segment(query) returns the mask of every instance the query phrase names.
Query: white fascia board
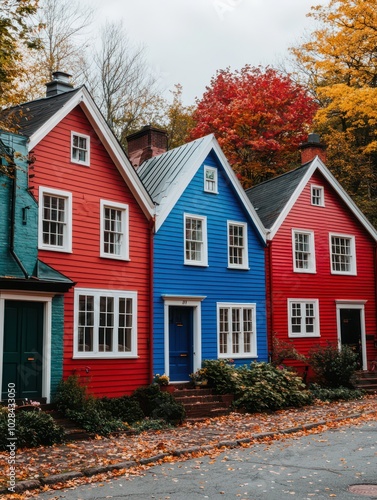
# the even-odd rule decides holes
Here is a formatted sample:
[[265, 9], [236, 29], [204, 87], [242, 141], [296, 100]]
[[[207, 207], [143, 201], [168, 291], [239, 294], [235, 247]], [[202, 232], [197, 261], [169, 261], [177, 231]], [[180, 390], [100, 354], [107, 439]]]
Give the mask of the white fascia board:
[[272, 240], [290, 211], [296, 202], [302, 191], [309, 181], [316, 169], [318, 169], [323, 176], [344, 202], [355, 216], [375, 240], [377, 240], [377, 232], [376, 230], [353, 201], [340, 184], [321, 160], [318, 156], [316, 156], [307, 172], [299, 184], [271, 229], [267, 239]]
[[119, 143], [110, 129], [86, 88], [84, 87], [78, 92], [40, 128], [30, 137], [28, 146], [29, 152], [57, 125], [77, 106], [79, 105], [84, 112], [94, 130], [97, 134], [127, 185], [137, 200], [145, 215], [150, 219], [154, 217], [155, 208], [153, 202], [150, 197]]

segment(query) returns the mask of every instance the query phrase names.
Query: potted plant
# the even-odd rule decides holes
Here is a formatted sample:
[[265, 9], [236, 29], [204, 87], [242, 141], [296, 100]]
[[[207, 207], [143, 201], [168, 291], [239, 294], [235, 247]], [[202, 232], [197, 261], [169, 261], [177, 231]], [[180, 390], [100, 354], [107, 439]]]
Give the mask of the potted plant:
[[170, 380], [168, 376], [165, 374], [159, 375], [161, 374], [157, 374], [154, 376], [153, 383], [159, 385], [161, 391], [173, 392], [176, 388], [172, 385], [169, 385]]
[[190, 374], [190, 377], [195, 386], [206, 386], [208, 382], [207, 375], [207, 369], [205, 368], [201, 368], [194, 372], [195, 373]]

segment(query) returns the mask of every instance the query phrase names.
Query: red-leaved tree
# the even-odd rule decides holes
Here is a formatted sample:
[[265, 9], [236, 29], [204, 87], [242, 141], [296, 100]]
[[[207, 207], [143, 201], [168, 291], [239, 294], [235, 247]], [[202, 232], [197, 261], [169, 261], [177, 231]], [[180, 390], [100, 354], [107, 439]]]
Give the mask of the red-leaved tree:
[[306, 140], [317, 106], [306, 90], [289, 78], [270, 68], [264, 69], [247, 66], [238, 71], [221, 70], [213, 77], [202, 98], [198, 100], [194, 114], [195, 126], [190, 132], [190, 139], [195, 139], [213, 132], [219, 142], [229, 162], [246, 188], [286, 171], [297, 165], [299, 158], [298, 144]]

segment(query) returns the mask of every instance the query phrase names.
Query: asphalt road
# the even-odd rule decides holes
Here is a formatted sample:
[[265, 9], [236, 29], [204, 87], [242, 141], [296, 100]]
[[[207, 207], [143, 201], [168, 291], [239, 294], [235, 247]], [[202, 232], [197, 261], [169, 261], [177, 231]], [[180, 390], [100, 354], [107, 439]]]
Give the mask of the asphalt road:
[[[219, 455], [160, 465], [151, 467], [140, 476], [121, 478], [102, 483], [96, 483], [75, 488], [40, 494], [37, 498], [74, 500], [89, 499], [93, 500], [112, 499], [169, 500], [224, 499], [282, 500], [292, 498], [299, 500], [312, 500], [335, 498], [342, 500], [361, 500], [369, 498], [377, 498], [377, 422], [371, 422], [362, 426], [349, 427], [306, 436], [300, 438], [290, 437], [282, 441], [275, 441], [268, 445], [260, 444], [245, 448], [230, 449]], [[349, 492], [350, 485], [372, 485], [367, 496]]]

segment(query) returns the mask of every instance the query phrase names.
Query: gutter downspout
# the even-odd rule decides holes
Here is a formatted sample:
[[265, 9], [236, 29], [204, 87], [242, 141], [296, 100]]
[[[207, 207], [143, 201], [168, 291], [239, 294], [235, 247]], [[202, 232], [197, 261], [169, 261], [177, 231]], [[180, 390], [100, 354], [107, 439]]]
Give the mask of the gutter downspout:
[[17, 187], [16, 180], [16, 167], [13, 160], [12, 162], [12, 168], [13, 172], [12, 181], [12, 192], [11, 213], [11, 217], [10, 240], [10, 244], [9, 249], [12, 256], [21, 270], [24, 275], [25, 279], [30, 279], [30, 275], [29, 275], [21, 261], [15, 251], [15, 247], [14, 243], [15, 239], [15, 214], [16, 192]]
[[149, 283], [150, 293], [149, 302], [150, 306], [149, 309], [150, 313], [149, 318], [149, 330], [150, 328], [149, 337], [149, 371], [150, 383], [152, 383], [154, 377], [153, 370], [154, 354], [153, 350], [154, 346], [153, 340], [154, 310], [153, 304], [154, 296], [153, 282], [154, 252], [154, 241], [155, 219], [155, 214], [150, 223], [149, 246]]

